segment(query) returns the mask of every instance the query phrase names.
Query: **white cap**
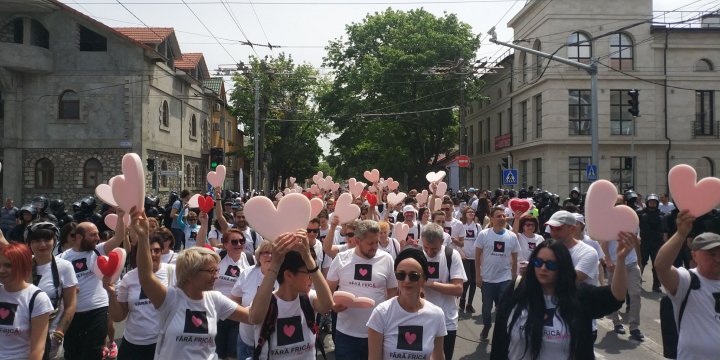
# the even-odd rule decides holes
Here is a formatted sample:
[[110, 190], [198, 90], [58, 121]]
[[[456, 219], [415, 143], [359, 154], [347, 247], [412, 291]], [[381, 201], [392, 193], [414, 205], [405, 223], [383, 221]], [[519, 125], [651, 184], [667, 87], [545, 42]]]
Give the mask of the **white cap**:
[[573, 215], [574, 214], [564, 210], [560, 210], [553, 214], [549, 220], [544, 224], [557, 227], [564, 225], [570, 225], [574, 226], [577, 222], [576, 217]]
[[410, 212], [414, 212], [417, 210], [411, 205], [407, 205], [403, 207], [403, 213]]

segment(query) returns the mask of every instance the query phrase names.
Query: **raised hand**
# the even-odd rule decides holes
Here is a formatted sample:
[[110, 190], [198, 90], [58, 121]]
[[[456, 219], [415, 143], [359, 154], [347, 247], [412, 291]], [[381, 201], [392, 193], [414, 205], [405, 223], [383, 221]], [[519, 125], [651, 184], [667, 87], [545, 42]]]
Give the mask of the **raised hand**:
[[201, 211], [198, 216], [198, 219], [201, 225], [206, 227], [207, 226], [209, 221], [209, 217], [207, 213]]
[[689, 214], [689, 210], [686, 209], [679, 212], [677, 216], [676, 222], [677, 226], [677, 232], [686, 236], [691, 232], [693, 224], [696, 219], [695, 217]]
[[617, 263], [624, 262], [624, 260], [629, 253], [640, 244], [640, 240], [636, 234], [628, 232], [620, 232], [618, 235], [617, 259], [618, 259]]

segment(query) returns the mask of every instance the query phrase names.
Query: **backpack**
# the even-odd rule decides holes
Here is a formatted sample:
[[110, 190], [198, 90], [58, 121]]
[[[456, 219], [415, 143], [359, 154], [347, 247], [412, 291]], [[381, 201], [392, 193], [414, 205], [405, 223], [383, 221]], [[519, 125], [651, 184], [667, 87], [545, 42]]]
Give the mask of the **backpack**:
[[700, 289], [700, 281], [698, 277], [695, 273], [690, 271], [691, 281], [688, 289], [681, 303], [679, 311], [677, 325], [675, 321], [674, 310], [672, 302], [667, 295], [662, 297], [660, 303], [660, 315], [661, 331], [663, 346], [663, 357], [670, 359], [676, 359], [680, 327], [687, 302], [691, 291]]
[[451, 270], [452, 261], [452, 257], [453, 249], [450, 248], [446, 246], [445, 249], [445, 255], [448, 272], [448, 283], [450, 282]]
[[[34, 309], [34, 306], [37, 295], [43, 291], [39, 289], [33, 293], [30, 299], [28, 307], [29, 311], [29, 318], [32, 322], [32, 313]], [[46, 335], [45, 344], [45, 348], [42, 359], [45, 360], [49, 360], [50, 346], [51, 342], [50, 335], [49, 331]], [[53, 259], [53, 266], [55, 263]], [[55, 265], [55, 271], [57, 268]], [[34, 277], [33, 280], [34, 283]], [[56, 311], [57, 313], [57, 308]]]
[[[268, 310], [261, 326], [260, 333], [257, 343], [253, 352], [253, 360], [259, 360], [262, 349], [265, 343], [269, 340], [272, 333], [276, 330], [275, 327], [277, 322], [278, 314], [277, 300], [276, 296], [272, 293]], [[319, 335], [320, 333], [319, 328], [315, 321], [315, 312], [313, 308], [308, 295], [300, 294], [299, 299], [303, 315], [306, 321], [308, 328], [312, 330], [316, 337], [315, 346], [320, 349], [322, 355], [324, 360], [327, 360], [324, 345]], [[270, 349], [268, 349], [268, 354], [270, 354]]]

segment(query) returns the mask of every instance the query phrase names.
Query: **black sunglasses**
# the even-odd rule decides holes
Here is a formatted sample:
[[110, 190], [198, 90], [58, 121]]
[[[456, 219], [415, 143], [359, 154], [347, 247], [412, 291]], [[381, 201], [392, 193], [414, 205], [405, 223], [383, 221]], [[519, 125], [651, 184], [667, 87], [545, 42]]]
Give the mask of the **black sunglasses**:
[[317, 229], [308, 229], [310, 228], [306, 229], [307, 233], [318, 233], [318, 234], [320, 233], [320, 229], [319, 228]]
[[244, 245], [246, 243], [245, 239], [242, 239], [238, 240], [229, 240], [228, 242], [234, 246], [240, 245]]
[[395, 276], [398, 281], [403, 281], [407, 278], [412, 282], [416, 282], [420, 280], [421, 276], [419, 273], [415, 272], [406, 273], [404, 272], [395, 272]]
[[541, 268], [544, 264], [547, 269], [551, 271], [557, 271], [559, 267], [559, 264], [555, 261], [547, 260], [543, 260], [539, 258], [535, 258], [533, 261], [533, 265], [537, 268]]

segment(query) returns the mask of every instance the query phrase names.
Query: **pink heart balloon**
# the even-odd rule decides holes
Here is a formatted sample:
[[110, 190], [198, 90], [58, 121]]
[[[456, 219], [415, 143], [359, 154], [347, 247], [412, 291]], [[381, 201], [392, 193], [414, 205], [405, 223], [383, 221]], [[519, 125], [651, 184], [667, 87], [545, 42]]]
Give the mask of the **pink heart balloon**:
[[314, 183], [317, 183], [319, 179], [322, 179], [323, 177], [323, 173], [324, 172], [320, 171], [315, 175], [313, 175], [312, 179]]
[[338, 183], [333, 183], [331, 186], [331, 190], [334, 191], [338, 191], [340, 187], [340, 184]]
[[585, 216], [588, 234], [593, 239], [597, 241], [607, 241], [616, 240], [620, 231], [635, 233], [637, 231], [639, 223], [638, 217], [635, 211], [629, 207], [624, 205], [615, 206], [618, 193], [614, 184], [606, 180], [597, 180], [591, 184], [588, 190], [585, 203]]
[[207, 181], [214, 187], [222, 187], [226, 176], [226, 167], [223, 165], [218, 165], [215, 171], [210, 171], [207, 175]]
[[440, 210], [442, 203], [443, 199], [441, 198], [435, 198], [433, 202], [434, 202], [433, 206], [431, 210], [434, 211]]
[[96, 277], [102, 280], [106, 273], [112, 274], [110, 276], [111, 283], [115, 283], [120, 276], [125, 264], [127, 254], [123, 248], [115, 248], [106, 256], [98, 256], [92, 270]]
[[373, 185], [368, 187], [368, 191], [371, 193], [377, 193], [377, 189], [376, 186]]
[[118, 218], [117, 214], [109, 214], [104, 218], [104, 222], [107, 227], [114, 231], [115, 231], [117, 223]]
[[406, 198], [406, 194], [402, 192], [396, 194], [392, 193], [388, 194], [387, 199], [388, 204], [392, 207], [393, 206], [400, 203]]
[[687, 209], [692, 216], [697, 217], [704, 215], [720, 204], [720, 179], [713, 177], [708, 177], [697, 181], [697, 174], [694, 168], [688, 165], [682, 164], [673, 167], [668, 174], [668, 184], [673, 198], [678, 209], [684, 210]]
[[429, 194], [427, 190], [423, 190], [422, 192], [417, 194], [416, 197], [415, 197], [418, 202], [418, 205], [421, 206], [426, 204], [429, 196]]
[[195, 194], [191, 196], [191, 197], [188, 201], [188, 207], [191, 208], [199, 208], [199, 202], [198, 200], [201, 195], [199, 194]]
[[134, 153], [128, 153], [123, 156], [122, 161], [122, 166], [123, 174], [115, 176], [111, 180], [110, 185], [112, 189], [113, 197], [121, 209], [129, 213], [134, 206], [137, 209], [144, 209], [145, 187], [145, 179], [143, 166], [140, 157]]
[[325, 179], [321, 178], [319, 178], [315, 183], [313, 186], [315, 186], [316, 185], [318, 189], [324, 189], [326, 185], [326, 183]]
[[398, 181], [394, 181], [392, 178], [388, 178], [385, 183], [388, 189], [388, 190], [392, 191], [396, 190], [399, 186], [399, 182]]
[[348, 292], [340, 291], [336, 291], [333, 295], [333, 302], [339, 304], [343, 305], [350, 308], [372, 308], [375, 304], [375, 300], [365, 297], [357, 297], [353, 294]]
[[113, 207], [117, 207], [117, 204], [113, 196], [111, 186], [107, 184], [99, 184], [95, 189], [95, 193], [98, 198], [103, 202]]
[[347, 180], [348, 188], [352, 188], [357, 181], [355, 178], [351, 178]]
[[370, 171], [365, 171], [364, 174], [364, 178], [368, 180], [369, 182], [374, 183], [378, 182], [380, 175], [378, 170], [377, 169], [373, 169]]
[[334, 215], [338, 217], [341, 224], [347, 223], [354, 220], [358, 219], [360, 212], [360, 208], [356, 205], [352, 203], [353, 198], [351, 194], [347, 193], [343, 193], [343, 194], [339, 196], [335, 204], [335, 208]]
[[304, 195], [296, 193], [291, 193], [279, 200], [277, 209], [269, 198], [262, 196], [254, 197], [247, 201], [244, 208], [245, 217], [249, 225], [264, 237], [269, 240], [275, 240], [282, 234], [288, 232], [293, 232], [299, 229], [306, 229], [312, 211], [310, 201]]
[[446, 174], [445, 171], [440, 171], [436, 172], [430, 172], [426, 174], [426, 179], [431, 183], [435, 183], [440, 181], [444, 178]]
[[365, 186], [365, 184], [361, 182], [356, 182], [350, 187], [350, 191], [354, 197], [359, 197], [362, 193], [363, 190]]
[[311, 215], [310, 219], [317, 217], [324, 207], [324, 202], [322, 199], [318, 198], [314, 198], [310, 200], [311, 208]]
[[437, 197], [443, 197], [445, 194], [447, 190], [448, 185], [445, 182], [441, 182], [437, 184], [436, 190], [434, 195]]
[[[279, 192], [275, 195], [275, 199], [277, 200], [280, 200], [283, 196], [283, 192]], [[288, 190], [290, 189], [286, 189], [286, 191]]]
[[393, 226], [393, 230], [392, 234], [395, 239], [401, 240], [401, 241], [406, 239], [409, 232], [409, 226], [403, 222], [398, 222], [400, 223], [395, 223]]
[[295, 183], [296, 182], [296, 178], [294, 177], [289, 177], [289, 185], [291, 185]]

